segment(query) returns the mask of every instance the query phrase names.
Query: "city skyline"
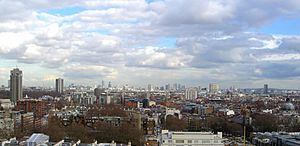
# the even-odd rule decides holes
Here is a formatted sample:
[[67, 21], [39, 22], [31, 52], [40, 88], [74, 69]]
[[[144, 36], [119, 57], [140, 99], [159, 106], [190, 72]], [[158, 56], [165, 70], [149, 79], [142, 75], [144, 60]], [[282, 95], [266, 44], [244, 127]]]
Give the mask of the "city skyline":
[[270, 88], [281, 88], [300, 89], [300, 54], [299, 50], [300, 38], [300, 2], [296, 0], [262, 1], [250, 1], [230, 0], [225, 2], [220, 0], [202, 1], [193, 0], [189, 1], [181, 0], [124, 0], [120, 1], [102, 0], [95, 0], [79, 1], [73, 0], [65, 2], [55, 1], [32, 1], [28, 2], [4, 0], [0, 2], [0, 85], [7, 85], [11, 70], [17, 65], [23, 72], [23, 86], [54, 86], [56, 78], [64, 78], [66, 84], [100, 85], [103, 79], [107, 85], [110, 80], [113, 85], [127, 84], [145, 87], [149, 84], [160, 85], [179, 83], [192, 86], [202, 85], [207, 87], [209, 83], [218, 83], [223, 88], [234, 86], [242, 88], [249, 87], [258, 87], [263, 88], [263, 84], [268, 84]]

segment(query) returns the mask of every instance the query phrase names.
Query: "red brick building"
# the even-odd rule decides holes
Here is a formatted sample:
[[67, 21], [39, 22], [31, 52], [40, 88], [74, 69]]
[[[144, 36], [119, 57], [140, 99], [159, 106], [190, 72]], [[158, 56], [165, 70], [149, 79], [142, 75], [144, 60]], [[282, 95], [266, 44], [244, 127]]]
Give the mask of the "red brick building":
[[42, 118], [43, 116], [47, 114], [48, 107], [46, 106], [48, 105], [46, 101], [35, 99], [20, 99], [22, 100], [18, 100], [17, 103], [16, 110], [19, 111], [29, 112], [33, 112], [36, 118]]

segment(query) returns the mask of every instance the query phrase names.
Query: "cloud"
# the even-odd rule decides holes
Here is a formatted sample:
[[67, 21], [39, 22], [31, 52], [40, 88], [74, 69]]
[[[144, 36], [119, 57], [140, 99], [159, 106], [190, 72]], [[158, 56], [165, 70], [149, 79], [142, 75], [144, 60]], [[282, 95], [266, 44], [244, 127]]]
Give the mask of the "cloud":
[[179, 50], [170, 49], [170, 50], [161, 49], [153, 47], [147, 47], [144, 49], [136, 49], [132, 50], [126, 54], [128, 62], [126, 64], [127, 66], [144, 67], [156, 68], [167, 69], [182, 68], [187, 67], [187, 63], [192, 59], [192, 56], [184, 54], [184, 53]]
[[300, 47], [300, 37], [298, 36], [294, 36], [290, 37], [286, 37], [282, 39], [282, 45], [281, 43], [280, 48], [289, 50], [293, 50], [299, 52], [300, 50], [299, 45]]
[[[105, 0], [101, 1], [93, 0], [80, 1], [72, 0], [63, 2], [59, 1], [40, 1], [30, 0], [29, 2], [4, 0], [0, 2], [0, 60], [11, 60], [21, 63], [57, 71], [59, 75], [63, 75], [70, 80], [78, 80], [90, 81], [102, 78], [114, 80], [127, 80], [125, 77], [129, 78], [128, 82], [136, 82], [134, 78], [159, 82], [176, 80], [195, 84], [199, 81], [230, 82], [235, 83], [239, 81], [244, 83], [251, 80], [280, 79], [298, 77], [299, 48], [300, 40], [298, 35], [286, 36], [256, 32], [262, 27], [266, 27], [274, 21], [280, 18], [287, 19], [294, 19], [299, 17], [300, 3], [296, 0], [280, 0], [276, 1], [260, 0], [245, 1], [239, 0], [211, 0], [207, 1], [189, 0], [160, 0], [149, 3], [144, 0]], [[172, 38], [172, 44], [167, 44], [163, 38]], [[75, 11], [64, 16], [64, 13], [70, 10]], [[41, 80], [45, 75], [40, 75]]]
[[89, 79], [89, 80], [105, 78], [110, 79], [114, 79], [118, 75], [118, 71], [112, 68], [104, 66], [86, 65], [75, 64], [62, 69], [63, 73], [64, 72], [63, 76], [74, 80], [79, 79]]
[[259, 71], [256, 75], [258, 77], [262, 77], [272, 79], [285, 79], [299, 77], [300, 75], [300, 70], [299, 65], [296, 65], [300, 62], [299, 61], [293, 62], [294, 63], [283, 61], [282, 62], [274, 63], [264, 63], [260, 65], [257, 65], [257, 67]]

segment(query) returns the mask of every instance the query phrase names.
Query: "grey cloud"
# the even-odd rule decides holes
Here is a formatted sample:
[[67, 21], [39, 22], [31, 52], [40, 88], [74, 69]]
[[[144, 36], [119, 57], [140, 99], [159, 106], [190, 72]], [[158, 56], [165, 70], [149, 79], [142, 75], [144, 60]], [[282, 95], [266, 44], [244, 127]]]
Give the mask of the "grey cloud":
[[300, 37], [286, 37], [288, 38], [284, 38], [283, 37], [282, 42], [280, 46], [280, 49], [289, 50], [291, 50], [299, 52], [300, 50]]
[[221, 31], [226, 32], [229, 28], [232, 31], [237, 30], [235, 31], [243, 30], [248, 28], [259, 27], [270, 22], [279, 16], [287, 17], [288, 16], [294, 17], [298, 15], [300, 3], [296, 0], [283, 0], [275, 1], [259, 0], [245, 1], [239, 0], [235, 0], [221, 1], [223, 0], [206, 1], [190, 0], [192, 1], [178, 0], [167, 0], [153, 8], [159, 7], [158, 8], [162, 14], [160, 21], [163, 25], [181, 26], [179, 25], [198, 25], [199, 29], [204, 28], [211, 28], [208, 30]]
[[79, 78], [90, 79], [102, 78], [106, 77], [115, 78], [115, 76], [119, 73], [114, 69], [109, 67], [103, 66], [88, 66], [77, 64], [75, 64], [73, 65], [63, 69], [65, 77], [75, 79]]
[[258, 40], [260, 39], [254, 40], [249, 39], [252, 38], [263, 38], [263, 37], [241, 33], [242, 34], [235, 34], [229, 37], [220, 39], [215, 39], [221, 37], [212, 37], [210, 36], [204, 37], [182, 38], [177, 41], [177, 46], [187, 54], [194, 56], [192, 61], [190, 65], [194, 67], [200, 68], [215, 67], [224, 65], [230, 63], [235, 63], [239, 64], [244, 63], [252, 63], [256, 60], [251, 56], [256, 51], [251, 49], [251, 47], [260, 47], [264, 45]]
[[256, 74], [256, 76], [262, 78], [279, 79], [291, 78], [300, 76], [300, 68], [298, 64], [300, 63], [299, 61], [295, 61], [291, 62], [283, 62], [277, 63], [267, 62], [257, 66], [256, 68], [259, 69], [260, 72]]

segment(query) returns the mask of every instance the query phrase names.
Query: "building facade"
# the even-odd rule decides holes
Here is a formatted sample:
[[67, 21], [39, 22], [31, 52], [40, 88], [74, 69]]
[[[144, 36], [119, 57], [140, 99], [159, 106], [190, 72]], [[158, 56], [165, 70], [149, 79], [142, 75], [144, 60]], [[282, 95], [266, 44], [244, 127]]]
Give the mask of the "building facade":
[[219, 84], [212, 83], [210, 84], [209, 85], [209, 93], [215, 93], [219, 92], [220, 88]]
[[56, 86], [56, 92], [61, 93], [63, 93], [64, 85], [64, 80], [61, 78], [60, 78], [56, 79], [56, 81], [55, 88]]
[[41, 118], [47, 114], [48, 108], [48, 103], [45, 101], [37, 99], [24, 99], [17, 101], [16, 110], [18, 111], [29, 112], [33, 112], [35, 117], [37, 118]]
[[210, 145], [215, 146], [224, 146], [222, 135], [222, 132], [218, 132], [217, 134], [214, 134], [210, 132], [174, 132], [166, 130], [162, 130], [161, 139], [161, 146], [179, 145], [186, 146], [206, 146]]
[[187, 90], [186, 88], [185, 99], [188, 100], [195, 100], [196, 99], [198, 95], [198, 91], [197, 88], [188, 88]]
[[10, 80], [10, 87], [11, 101], [14, 105], [18, 102], [17, 101], [23, 98], [23, 94], [22, 81], [22, 71], [17, 68], [16, 68], [12, 70], [11, 69]]
[[263, 94], [268, 94], [269, 93], [268, 90], [268, 84], [264, 84]]

